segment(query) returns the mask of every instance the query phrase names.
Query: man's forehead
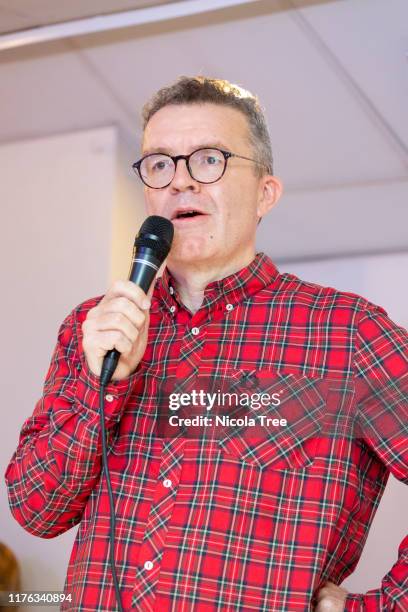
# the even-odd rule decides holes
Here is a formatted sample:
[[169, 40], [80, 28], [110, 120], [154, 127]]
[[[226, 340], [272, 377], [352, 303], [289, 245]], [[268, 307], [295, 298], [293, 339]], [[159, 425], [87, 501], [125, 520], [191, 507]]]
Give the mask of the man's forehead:
[[180, 153], [180, 146], [188, 147], [191, 151], [198, 147], [216, 146], [220, 148], [226, 148], [243, 143], [248, 137], [248, 128], [245, 116], [238, 110], [229, 107], [205, 103], [207, 104], [173, 105], [164, 107], [152, 116], [147, 125], [143, 137], [142, 146], [143, 152], [153, 152], [166, 149], [169, 153]]

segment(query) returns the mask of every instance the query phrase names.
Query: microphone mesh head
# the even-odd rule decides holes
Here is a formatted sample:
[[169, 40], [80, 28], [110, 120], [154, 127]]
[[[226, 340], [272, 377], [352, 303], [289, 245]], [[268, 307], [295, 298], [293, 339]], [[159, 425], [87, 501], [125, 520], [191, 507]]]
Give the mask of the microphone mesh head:
[[171, 244], [173, 238], [174, 232], [174, 227], [171, 221], [161, 216], [156, 215], [152, 215], [147, 218], [143, 223], [140, 229], [139, 234], [151, 234], [155, 235], [160, 239], [164, 240]]
[[151, 215], [143, 223], [135, 240], [135, 247], [149, 247], [156, 251], [156, 255], [159, 260], [162, 261], [166, 258], [170, 250], [174, 234], [174, 227], [171, 221], [163, 217], [156, 215]]

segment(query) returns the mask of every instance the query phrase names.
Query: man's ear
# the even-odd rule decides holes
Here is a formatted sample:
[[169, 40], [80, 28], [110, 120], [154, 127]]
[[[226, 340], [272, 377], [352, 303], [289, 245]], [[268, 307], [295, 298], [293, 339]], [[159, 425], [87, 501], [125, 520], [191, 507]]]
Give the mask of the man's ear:
[[263, 176], [260, 180], [258, 201], [257, 208], [257, 215], [261, 218], [271, 210], [277, 203], [282, 195], [283, 185], [279, 178], [273, 175], [268, 174]]

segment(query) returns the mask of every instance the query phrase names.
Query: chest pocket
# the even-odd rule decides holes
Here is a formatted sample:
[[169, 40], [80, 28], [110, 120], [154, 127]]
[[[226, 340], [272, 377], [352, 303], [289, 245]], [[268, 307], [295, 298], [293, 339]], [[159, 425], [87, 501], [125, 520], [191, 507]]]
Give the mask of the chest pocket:
[[223, 419], [223, 425], [217, 433], [217, 439], [221, 450], [225, 455], [242, 462], [254, 465], [262, 469], [289, 470], [297, 470], [311, 466], [315, 460], [319, 443], [324, 430], [323, 424], [328, 387], [325, 379], [294, 374], [283, 374], [278, 371], [268, 370], [235, 370], [230, 372], [227, 385], [235, 402], [234, 406], [222, 406], [221, 412], [228, 417]]

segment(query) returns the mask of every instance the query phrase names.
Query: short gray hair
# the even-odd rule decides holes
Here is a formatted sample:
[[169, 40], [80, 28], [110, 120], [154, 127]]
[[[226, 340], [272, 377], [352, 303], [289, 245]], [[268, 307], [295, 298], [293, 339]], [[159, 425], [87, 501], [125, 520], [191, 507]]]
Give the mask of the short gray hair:
[[261, 176], [266, 172], [273, 175], [273, 158], [270, 137], [264, 113], [256, 96], [237, 85], [224, 80], [198, 76], [193, 77], [181, 76], [173, 84], [159, 89], [144, 106], [142, 110], [143, 131], [151, 117], [162, 108], [168, 105], [211, 103], [231, 107], [236, 109], [243, 113], [247, 120], [249, 129], [249, 141], [254, 151], [255, 158], [259, 165], [257, 173]]

